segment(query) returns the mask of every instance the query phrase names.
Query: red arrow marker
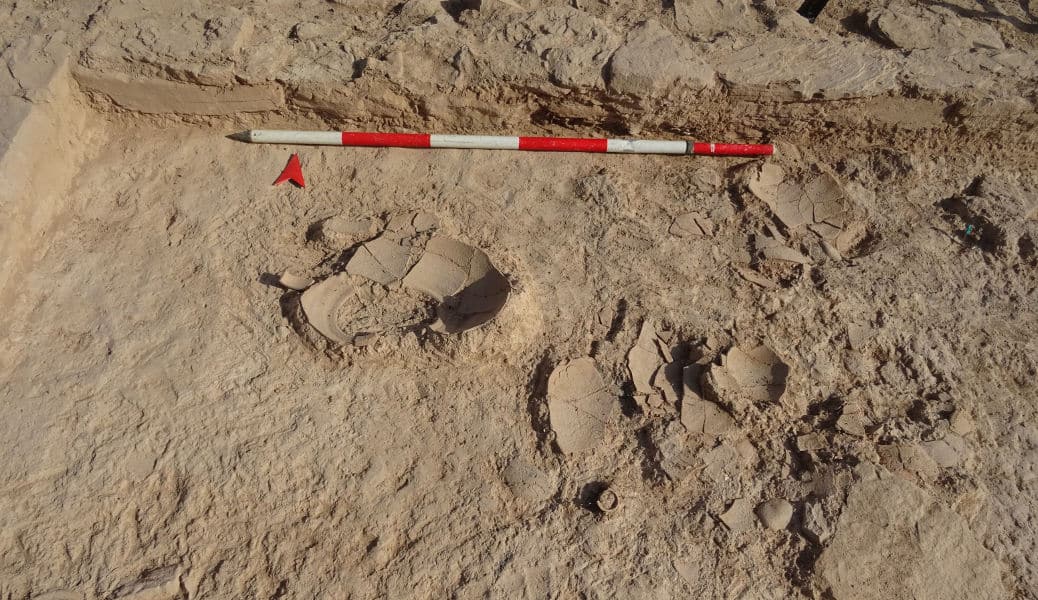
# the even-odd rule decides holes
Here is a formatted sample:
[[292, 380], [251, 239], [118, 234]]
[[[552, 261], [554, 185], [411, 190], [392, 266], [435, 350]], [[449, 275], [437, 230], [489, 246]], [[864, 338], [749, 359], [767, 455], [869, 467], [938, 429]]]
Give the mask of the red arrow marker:
[[298, 154], [292, 154], [286, 166], [273, 185], [278, 185], [286, 181], [290, 181], [300, 188], [305, 188], [305, 182]]

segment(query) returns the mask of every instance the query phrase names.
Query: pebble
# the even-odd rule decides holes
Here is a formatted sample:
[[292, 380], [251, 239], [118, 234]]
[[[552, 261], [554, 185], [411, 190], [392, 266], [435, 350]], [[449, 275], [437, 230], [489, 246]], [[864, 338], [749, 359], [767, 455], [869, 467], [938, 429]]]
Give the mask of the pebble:
[[924, 442], [920, 445], [924, 450], [937, 464], [940, 468], [946, 468], [959, 466], [969, 454], [969, 450], [968, 446], [963, 438], [953, 433], [948, 433], [944, 439]]
[[843, 407], [841, 414], [836, 423], [838, 429], [850, 435], [858, 437], [865, 437], [866, 433], [864, 415], [860, 406], [856, 404], [848, 404]]
[[956, 409], [950, 421], [950, 427], [952, 431], [961, 436], [966, 436], [973, 432], [976, 427], [974, 421], [968, 412], [962, 409]]
[[441, 19], [449, 16], [444, 8], [444, 4], [438, 0], [410, 0], [404, 3], [400, 9], [399, 15], [403, 20], [415, 23], [423, 22], [434, 17]]
[[783, 499], [772, 499], [760, 504], [756, 509], [756, 513], [761, 523], [766, 527], [773, 530], [782, 530], [788, 525], [792, 517], [793, 511], [793, 506], [787, 501]]
[[880, 478], [880, 473], [875, 464], [867, 460], [863, 460], [853, 468], [853, 473], [858, 481], [866, 481]]
[[827, 446], [826, 438], [821, 433], [815, 432], [811, 432], [797, 437], [796, 443], [798, 449], [802, 452], [811, 452], [823, 449]]
[[321, 27], [314, 23], [302, 22], [295, 24], [290, 33], [290, 37], [303, 41], [315, 39], [321, 36]]
[[736, 449], [740, 457], [747, 463], [752, 466], [756, 464], [759, 460], [759, 455], [753, 443], [746, 437], [743, 437], [736, 442]]
[[738, 451], [730, 445], [723, 443], [703, 455], [704, 468], [703, 473], [716, 483], [721, 483], [729, 479], [738, 468]]

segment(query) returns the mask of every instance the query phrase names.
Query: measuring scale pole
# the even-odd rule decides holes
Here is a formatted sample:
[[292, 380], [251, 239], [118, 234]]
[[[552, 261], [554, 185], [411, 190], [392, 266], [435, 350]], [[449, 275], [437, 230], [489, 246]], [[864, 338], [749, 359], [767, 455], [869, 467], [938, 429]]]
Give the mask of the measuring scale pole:
[[389, 133], [274, 130], [250, 130], [230, 135], [232, 139], [253, 143], [371, 147], [478, 149], [637, 154], [709, 155], [714, 156], [768, 156], [776, 154], [774, 144], [745, 144], [694, 142], [675, 140], [653, 140], [589, 138], [506, 136], [428, 134], [424, 133]]

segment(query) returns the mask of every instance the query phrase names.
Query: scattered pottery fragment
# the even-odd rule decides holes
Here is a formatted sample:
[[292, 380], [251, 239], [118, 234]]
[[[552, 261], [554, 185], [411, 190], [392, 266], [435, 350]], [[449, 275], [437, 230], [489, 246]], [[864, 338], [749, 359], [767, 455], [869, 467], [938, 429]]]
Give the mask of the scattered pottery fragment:
[[[344, 273], [338, 273], [307, 290], [302, 299], [303, 311], [308, 321], [317, 331], [336, 344], [352, 343], [356, 345], [373, 341], [376, 333], [421, 326], [447, 333], [458, 333], [486, 323], [501, 311], [510, 293], [510, 284], [482, 251], [452, 239], [426, 233], [437, 226], [436, 217], [427, 213], [408, 213], [392, 217], [381, 234], [358, 245], [346, 264]], [[352, 239], [357, 236], [370, 234], [370, 222], [332, 218], [321, 223], [322, 239]], [[425, 314], [425, 301], [416, 300], [416, 294], [435, 300], [435, 319]], [[358, 314], [349, 314], [350, 300], [355, 297]], [[349, 322], [350, 326], [344, 328], [340, 320]], [[386, 306], [375, 306], [383, 300]]]
[[845, 433], [858, 437], [866, 437], [864, 409], [861, 404], [855, 401], [849, 401], [842, 406], [841, 414], [836, 423], [836, 427]]
[[774, 402], [780, 400], [785, 391], [789, 368], [778, 355], [766, 346], [762, 345], [744, 350], [738, 346], [733, 346], [723, 358], [722, 366], [713, 365], [710, 370], [711, 377], [705, 381], [711, 382], [715, 393], [722, 397], [727, 391], [735, 392], [754, 402], [769, 401]]
[[642, 323], [637, 341], [628, 353], [628, 369], [635, 388], [636, 398], [642, 405], [652, 409], [662, 408], [665, 404], [676, 408], [681, 392], [681, 365], [675, 362], [671, 349], [674, 332], [669, 330], [657, 328], [653, 322], [647, 320]]
[[488, 256], [480, 250], [445, 237], [434, 236], [429, 241], [422, 256], [411, 270], [403, 279], [403, 285], [427, 294], [440, 302], [438, 309], [439, 323], [433, 329], [440, 329], [448, 333], [454, 333], [477, 327], [492, 319], [503, 308], [510, 292], [510, 286], [507, 280], [491, 263]]
[[703, 374], [709, 364], [707, 359], [700, 359], [699, 361], [684, 366], [682, 370], [682, 380], [684, 399], [689, 397], [703, 399], [701, 380]]
[[556, 444], [564, 454], [579, 452], [592, 448], [603, 441], [607, 426], [611, 421], [618, 406], [616, 399], [609, 391], [592, 358], [582, 358], [559, 364], [550, 376], [548, 383], [548, 406], [551, 425], [556, 435]]
[[690, 212], [679, 215], [675, 218], [669, 230], [671, 234], [681, 237], [712, 237], [714, 229], [713, 222], [706, 216], [698, 212]]
[[371, 280], [383, 285], [387, 285], [400, 279], [407, 271], [411, 262], [411, 240], [407, 238], [396, 238], [387, 234], [383, 235], [364, 243], [359, 247], [346, 265], [346, 272], [358, 276]]
[[909, 442], [896, 444], [881, 445], [876, 448], [882, 465], [894, 472], [903, 471], [913, 474], [925, 480], [930, 480], [936, 477], [940, 467], [927, 451], [918, 444]]
[[751, 173], [748, 182], [748, 189], [758, 198], [769, 204], [775, 201], [778, 195], [778, 187], [784, 180], [785, 174], [782, 168], [773, 162], [763, 162]]
[[838, 251], [842, 254], [850, 253], [867, 238], [869, 233], [867, 224], [862, 221], [855, 220], [848, 223], [836, 237], [830, 240]]
[[663, 358], [660, 353], [657, 344], [657, 336], [655, 327], [650, 321], [646, 320], [642, 324], [638, 340], [628, 353], [628, 368], [636, 390], [640, 394], [650, 395], [655, 393], [655, 389], [652, 384], [654, 376], [663, 363]]
[[785, 176], [780, 167], [766, 163], [750, 176], [746, 186], [756, 197], [765, 202], [777, 218], [791, 231], [807, 228], [840, 251], [849, 250], [846, 243], [839, 241], [839, 237], [847, 232], [851, 224], [849, 206], [843, 188], [834, 177], [826, 173], [815, 176], [805, 183], [784, 181]]
[[822, 174], [802, 185], [790, 182], [784, 182], [777, 187], [775, 194], [770, 200], [765, 200], [782, 223], [792, 230], [805, 225], [828, 225], [821, 232], [830, 234], [830, 239], [841, 231], [845, 223], [844, 217], [846, 210], [843, 191], [840, 185], [831, 175]]
[[812, 264], [812, 260], [790, 247], [784, 245], [782, 241], [774, 238], [762, 238], [758, 240], [757, 249], [765, 259], [807, 265]]
[[601, 492], [596, 500], [596, 507], [605, 514], [613, 511], [619, 507], [620, 503], [618, 495], [610, 487]]
[[296, 291], [302, 291], [314, 284], [314, 279], [309, 277], [300, 276], [286, 270], [279, 278], [278, 283], [285, 288]]
[[818, 432], [811, 432], [806, 434], [798, 436], [796, 442], [798, 451], [809, 453], [824, 449], [828, 444], [824, 435]]
[[604, 336], [608, 334], [611, 328], [616, 315], [616, 311], [612, 305], [607, 305], [597, 313], [593, 327], [594, 332], [598, 335]]
[[657, 390], [662, 400], [669, 406], [676, 407], [679, 399], [678, 387], [675, 386], [672, 381], [674, 371], [680, 371], [680, 366], [672, 363], [662, 365], [657, 369], [653, 377], [652, 383], [653, 387]]
[[762, 255], [767, 259], [788, 262], [797, 264], [808, 265], [812, 264], [811, 259], [791, 248], [783, 246], [765, 248]]
[[924, 442], [921, 443], [922, 448], [934, 461], [939, 467], [944, 468], [955, 467], [961, 465], [970, 453], [966, 440], [960, 436], [954, 433], [947, 433], [943, 439]]
[[414, 213], [411, 224], [416, 232], [424, 232], [436, 228], [438, 225], [438, 220], [434, 214], [422, 212]]
[[[781, 245], [786, 243], [786, 239], [778, 229], [771, 222], [765, 222], [764, 225], [771, 239], [767, 241], [772, 245]], [[760, 244], [761, 240], [767, 240], [767, 237], [757, 237], [758, 244]]]
[[789, 367], [769, 347], [761, 345], [744, 351], [738, 346], [733, 347], [725, 357], [725, 366], [728, 372], [741, 388], [755, 400], [779, 400], [784, 393]]
[[756, 513], [761, 523], [769, 529], [776, 530], [782, 530], [788, 525], [792, 517], [793, 511], [793, 506], [787, 501], [783, 499], [773, 499], [762, 503], [756, 508]]
[[301, 298], [301, 305], [308, 322], [322, 335], [337, 344], [346, 344], [353, 341], [353, 334], [343, 331], [338, 324], [338, 315], [341, 308], [354, 294], [354, 287], [347, 274], [341, 273], [332, 276], [308, 288]]
[[842, 261], [843, 257], [837, 248], [828, 241], [824, 239], [820, 240], [820, 245], [827, 256], [831, 259], [835, 261]]
[[435, 237], [430, 240], [422, 257], [411, 272], [404, 279], [404, 285], [420, 291], [440, 300], [457, 293], [464, 285], [469, 275], [469, 267], [474, 249], [462, 243], [443, 237]]
[[803, 520], [801, 524], [801, 530], [807, 538], [817, 544], [823, 544], [832, 535], [832, 529], [821, 505], [815, 501], [805, 506]]
[[716, 437], [722, 436], [735, 427], [735, 423], [732, 417], [718, 405], [707, 400], [686, 396], [682, 403], [680, 421], [692, 433]]
[[737, 265], [734, 268], [737, 274], [741, 276], [744, 279], [765, 289], [778, 289], [778, 284], [765, 277], [745, 266]]
[[726, 511], [726, 512], [720, 515], [721, 520], [731, 531], [743, 531], [752, 528], [754, 521], [753, 508], [751, 502], [745, 498], [740, 498], [733, 501]]
[[328, 339], [338, 345], [350, 343], [359, 347], [371, 343], [381, 334], [415, 327], [431, 319], [432, 307], [428, 301], [398, 286], [387, 288], [345, 273], [339, 273], [312, 286], [302, 294], [301, 301], [303, 312], [311, 326]]
[[342, 215], [327, 218], [313, 226], [308, 233], [308, 237], [322, 243], [330, 248], [339, 249], [347, 248], [365, 240], [370, 239], [377, 234], [378, 223], [373, 219], [355, 219]]

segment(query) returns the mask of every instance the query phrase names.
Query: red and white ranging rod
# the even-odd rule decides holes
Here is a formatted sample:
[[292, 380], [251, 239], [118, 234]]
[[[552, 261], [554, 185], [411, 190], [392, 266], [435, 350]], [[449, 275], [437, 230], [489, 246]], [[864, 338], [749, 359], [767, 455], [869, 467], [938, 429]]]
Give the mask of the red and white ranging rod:
[[230, 135], [232, 139], [252, 143], [420, 148], [482, 149], [647, 154], [681, 154], [727, 156], [767, 156], [776, 153], [773, 144], [739, 144], [694, 142], [663, 140], [640, 140], [587, 138], [505, 136], [348, 132], [297, 131], [287, 130], [251, 130]]

